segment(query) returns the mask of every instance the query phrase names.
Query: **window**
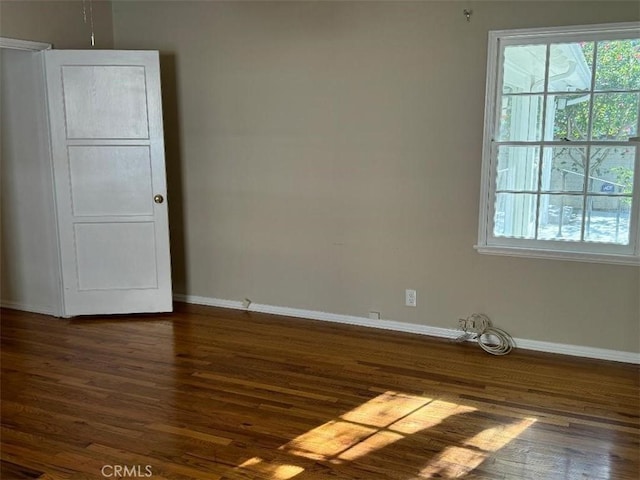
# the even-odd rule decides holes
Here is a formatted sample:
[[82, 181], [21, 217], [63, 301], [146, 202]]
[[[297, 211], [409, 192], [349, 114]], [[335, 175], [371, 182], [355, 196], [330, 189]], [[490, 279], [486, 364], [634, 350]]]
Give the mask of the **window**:
[[487, 82], [481, 199], [478, 251], [484, 253], [640, 265], [640, 144], [638, 140], [640, 99], [640, 22], [594, 26], [500, 31], [490, 32]]

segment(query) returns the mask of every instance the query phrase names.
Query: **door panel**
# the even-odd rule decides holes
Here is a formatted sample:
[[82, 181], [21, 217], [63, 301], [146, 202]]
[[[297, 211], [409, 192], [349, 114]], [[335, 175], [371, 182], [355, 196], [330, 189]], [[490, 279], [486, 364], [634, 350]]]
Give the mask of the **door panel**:
[[69, 315], [172, 311], [167, 202], [154, 203], [154, 195], [166, 196], [166, 188], [158, 52], [120, 51], [53, 51], [44, 52], [45, 60], [52, 141], [53, 171], [57, 205], [64, 298], [64, 313]]
[[78, 290], [155, 289], [158, 285], [154, 226], [152, 222], [131, 222], [121, 223], [114, 222], [110, 223], [79, 223], [75, 225], [75, 241], [78, 270]]
[[148, 138], [148, 123], [146, 103], [146, 72], [144, 66], [116, 66], [74, 65], [62, 67], [61, 72], [67, 132], [67, 139], [113, 139]]
[[[148, 146], [70, 146], [68, 150], [73, 216], [136, 215], [153, 215], [153, 197], [150, 152]], [[112, 170], [120, 173], [116, 178], [111, 174]]]

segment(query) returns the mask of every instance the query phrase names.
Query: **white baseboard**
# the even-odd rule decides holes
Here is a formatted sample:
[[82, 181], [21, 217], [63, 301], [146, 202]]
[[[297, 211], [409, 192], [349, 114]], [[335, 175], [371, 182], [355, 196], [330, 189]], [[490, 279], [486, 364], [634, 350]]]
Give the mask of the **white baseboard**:
[[0, 300], [0, 307], [29, 312], [47, 315], [54, 316], [56, 315], [53, 307], [47, 307], [30, 305], [6, 300]]
[[[180, 302], [242, 310], [286, 316], [340, 323], [437, 337], [453, 339], [462, 335], [459, 330], [413, 324], [388, 320], [373, 320], [363, 317], [336, 314], [325, 312], [251, 303], [248, 309], [244, 307], [243, 302], [191, 295], [175, 294], [174, 299]], [[515, 338], [516, 347], [528, 350], [605, 360], [636, 364], [640, 364], [640, 353], [629, 352], [582, 346]]]

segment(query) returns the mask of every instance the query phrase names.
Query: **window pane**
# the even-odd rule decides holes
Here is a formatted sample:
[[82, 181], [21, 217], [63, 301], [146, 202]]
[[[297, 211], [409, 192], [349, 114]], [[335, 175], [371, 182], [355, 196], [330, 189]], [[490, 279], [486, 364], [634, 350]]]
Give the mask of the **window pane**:
[[547, 240], [580, 241], [581, 235], [582, 223], [583, 195], [541, 195], [540, 204], [540, 214], [538, 232], [538, 239]]
[[494, 236], [498, 236], [533, 239], [535, 235], [535, 226], [536, 194], [504, 193], [497, 193], [496, 198], [494, 221]]
[[596, 69], [595, 86], [596, 90], [625, 90], [640, 89], [640, 39], [625, 39], [627, 40], [605, 41], [598, 42], [598, 46], [596, 62]]
[[595, 193], [632, 193], [635, 161], [636, 147], [630, 146], [603, 147], [597, 146], [593, 146], [591, 150], [589, 170], [590, 173], [589, 178], [588, 191]]
[[580, 43], [556, 44], [550, 45], [549, 69], [548, 91], [553, 92], [568, 92], [585, 91], [590, 90], [592, 73], [594, 42], [578, 42]]
[[590, 97], [590, 94], [565, 95], [549, 95], [547, 98], [547, 123], [545, 127], [545, 140], [563, 140], [582, 141], [587, 140]]
[[524, 95], [516, 96], [504, 95], [502, 99], [499, 134], [499, 141], [537, 141], [541, 139], [542, 112], [543, 95]]
[[627, 245], [629, 242], [629, 230], [631, 206], [631, 198], [625, 197], [591, 196], [587, 198], [587, 208], [585, 222], [585, 240], [593, 242], [620, 244]]
[[581, 193], [584, 189], [586, 157], [586, 147], [545, 147], [543, 154], [543, 162], [542, 181], [541, 190], [546, 191], [569, 192], [577, 191]]
[[595, 94], [592, 122], [592, 140], [624, 140], [637, 135], [638, 113], [638, 94], [626, 93], [604, 93], [606, 94]]
[[503, 75], [503, 93], [539, 92], [543, 91], [545, 74], [546, 52], [546, 45], [519, 45], [517, 46], [506, 46], [504, 52]]
[[539, 157], [539, 147], [500, 146], [498, 152], [497, 177], [497, 190], [524, 190], [533, 191], [537, 190]]

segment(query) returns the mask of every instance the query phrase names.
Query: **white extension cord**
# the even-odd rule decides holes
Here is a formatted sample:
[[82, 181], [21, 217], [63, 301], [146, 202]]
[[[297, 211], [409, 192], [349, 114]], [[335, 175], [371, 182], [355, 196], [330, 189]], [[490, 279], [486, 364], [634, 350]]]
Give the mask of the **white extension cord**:
[[490, 319], [486, 315], [474, 313], [465, 319], [459, 319], [459, 328], [465, 332], [456, 341], [465, 341], [469, 339], [475, 339], [483, 350], [494, 355], [504, 355], [509, 353], [512, 349], [514, 345], [512, 337], [503, 330], [493, 326]]

